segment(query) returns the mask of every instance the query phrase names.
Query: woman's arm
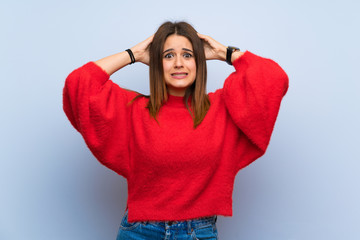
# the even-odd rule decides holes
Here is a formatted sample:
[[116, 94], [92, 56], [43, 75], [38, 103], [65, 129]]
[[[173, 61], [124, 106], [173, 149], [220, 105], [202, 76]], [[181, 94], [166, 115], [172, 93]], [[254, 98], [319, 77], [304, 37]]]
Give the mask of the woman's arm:
[[[234, 158], [235, 170], [236, 172], [247, 165], [260, 156], [264, 154], [269, 143], [282, 100], [288, 89], [288, 76], [280, 66], [272, 60], [258, 56], [248, 51], [244, 52], [237, 51], [233, 52], [231, 61], [236, 71], [234, 72], [225, 80], [223, 89], [219, 90], [218, 93], [223, 100], [228, 111], [230, 117], [240, 130], [238, 134], [243, 134], [248, 138], [249, 147], [254, 149], [257, 153], [256, 157], [252, 157], [246, 162], [242, 161], [242, 157], [238, 159]], [[214, 59], [224, 61], [226, 60], [226, 47], [208, 36], [199, 34], [199, 37], [204, 40], [204, 47], [207, 61]]]
[[[128, 53], [125, 51], [104, 58], [94, 62], [90, 62], [70, 73], [66, 79], [63, 91], [63, 109], [71, 123], [82, 135], [87, 145], [97, 159], [103, 164], [126, 178], [130, 171], [129, 154], [128, 149], [130, 108], [128, 104], [137, 94], [137, 93], [123, 89], [109, 79], [110, 75], [130, 63], [130, 58]], [[148, 64], [149, 58], [147, 47], [152, 42], [152, 36], [132, 48], [136, 61]]]
[[[99, 66], [109, 75], [111, 75], [131, 62], [130, 56], [129, 56], [128, 52], [124, 51], [123, 52], [117, 53], [101, 59], [94, 62]], [[135, 59], [136, 62], [141, 62], [147, 65], [149, 65], [149, 51], [148, 47], [151, 42], [152, 42], [153, 36], [153, 35], [148, 38], [142, 42], [131, 48], [132, 53], [133, 52]]]
[[234, 122], [249, 139], [254, 144], [264, 153], [269, 143], [270, 139], [282, 100], [287, 91], [289, 82], [288, 77], [284, 70], [277, 63], [270, 59], [261, 57], [247, 51], [243, 56], [233, 62], [233, 65], [236, 71], [234, 72], [225, 80], [222, 95], [230, 115]]

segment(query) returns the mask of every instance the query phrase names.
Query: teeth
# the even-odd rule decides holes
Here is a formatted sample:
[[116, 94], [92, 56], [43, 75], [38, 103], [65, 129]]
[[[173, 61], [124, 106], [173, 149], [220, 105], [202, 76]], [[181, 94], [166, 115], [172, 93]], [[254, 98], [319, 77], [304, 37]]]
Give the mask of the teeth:
[[187, 75], [187, 73], [183, 73], [177, 74], [176, 75], [175, 73], [170, 75], [177, 76]]

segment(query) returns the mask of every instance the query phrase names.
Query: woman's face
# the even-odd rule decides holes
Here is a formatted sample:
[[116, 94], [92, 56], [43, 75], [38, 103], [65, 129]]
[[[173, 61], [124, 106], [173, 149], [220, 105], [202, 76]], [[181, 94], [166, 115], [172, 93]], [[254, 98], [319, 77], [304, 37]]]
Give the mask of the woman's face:
[[170, 95], [179, 96], [184, 96], [187, 87], [191, 86], [191, 84], [195, 81], [196, 75], [196, 64], [192, 44], [186, 37], [173, 34], [169, 36], [166, 40], [164, 44], [163, 55], [163, 61], [164, 77], [168, 92]]

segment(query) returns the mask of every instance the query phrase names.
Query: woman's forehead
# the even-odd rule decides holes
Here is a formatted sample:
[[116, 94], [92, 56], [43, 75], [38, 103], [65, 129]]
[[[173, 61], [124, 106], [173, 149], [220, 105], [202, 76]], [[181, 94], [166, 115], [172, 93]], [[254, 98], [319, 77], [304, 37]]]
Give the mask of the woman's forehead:
[[182, 50], [183, 48], [188, 49], [192, 51], [193, 49], [191, 42], [185, 37], [180, 35], [176, 35], [174, 34], [167, 37], [167, 38], [164, 44], [164, 51], [170, 49], [178, 50]]

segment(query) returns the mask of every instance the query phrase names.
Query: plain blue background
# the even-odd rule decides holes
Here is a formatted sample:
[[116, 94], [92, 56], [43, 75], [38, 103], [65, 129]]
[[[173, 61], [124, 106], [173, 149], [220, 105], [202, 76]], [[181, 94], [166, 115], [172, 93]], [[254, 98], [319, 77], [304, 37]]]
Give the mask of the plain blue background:
[[[359, 15], [360, 5], [358, 1], [264, 1], [129, 1], [38, 1], [1, 1], [0, 6], [0, 51], [1, 84], [0, 105], [1, 109], [0, 142], [0, 239], [9, 240], [31, 239], [36, 240], [54, 239], [79, 240], [115, 239], [127, 199], [127, 185], [124, 179], [101, 165], [91, 154], [80, 135], [71, 126], [62, 110], [62, 90], [65, 78], [74, 69], [86, 63], [131, 47], [149, 36], [166, 20], [187, 20], [201, 33], [209, 35], [225, 45], [234, 45], [262, 56], [274, 59], [285, 69], [290, 79], [290, 88], [283, 102], [267, 154], [237, 174], [233, 197], [234, 217], [219, 217], [218, 226], [221, 239], [273, 240], [360, 239], [360, 201], [359, 124], [360, 120], [359, 47]], [[111, 77], [121, 86], [148, 94], [148, 67], [138, 63], [122, 69]], [[225, 77], [234, 70], [224, 62], [208, 61], [208, 91], [221, 88]]]

